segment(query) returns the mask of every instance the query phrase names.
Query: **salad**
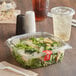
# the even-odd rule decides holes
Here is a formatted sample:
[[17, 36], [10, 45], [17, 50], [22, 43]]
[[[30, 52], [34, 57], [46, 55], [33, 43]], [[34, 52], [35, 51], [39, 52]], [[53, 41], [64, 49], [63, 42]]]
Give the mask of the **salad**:
[[15, 2], [11, 1], [13, 2], [9, 2], [5, 1], [1, 3], [0, 6], [0, 21], [9, 20], [7, 19], [14, 20], [15, 18], [15, 13], [16, 9], [15, 11], [16, 6]]
[[62, 46], [62, 44], [60, 42], [52, 40], [51, 38], [45, 37], [46, 38], [42, 37], [37, 38], [35, 37], [30, 37], [32, 38], [24, 39], [22, 41], [22, 39], [18, 41], [16, 42], [18, 43], [13, 43], [12, 41], [13, 46], [14, 45], [12, 53], [17, 62], [19, 62], [23, 67], [28, 68], [36, 68], [48, 66], [48, 65], [53, 64], [59, 62], [61, 62], [64, 56], [64, 51], [58, 50], [56, 50], [56, 48]]

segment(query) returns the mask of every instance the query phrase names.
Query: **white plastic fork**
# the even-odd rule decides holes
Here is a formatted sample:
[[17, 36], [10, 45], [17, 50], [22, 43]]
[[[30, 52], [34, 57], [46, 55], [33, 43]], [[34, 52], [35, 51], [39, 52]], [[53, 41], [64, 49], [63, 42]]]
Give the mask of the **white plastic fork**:
[[29, 76], [29, 75], [18, 70], [14, 68], [7, 66], [6, 66], [1, 63], [0, 64], [0, 69], [8, 69], [15, 72], [25, 76]]

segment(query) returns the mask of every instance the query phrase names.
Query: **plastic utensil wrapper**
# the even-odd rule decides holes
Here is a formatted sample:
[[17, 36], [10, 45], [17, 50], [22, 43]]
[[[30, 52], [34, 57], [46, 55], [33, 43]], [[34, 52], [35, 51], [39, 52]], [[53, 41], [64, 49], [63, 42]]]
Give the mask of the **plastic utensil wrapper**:
[[16, 60], [16, 61], [22, 65], [23, 67], [28, 68], [36, 68], [48, 66], [48, 65], [57, 63], [62, 61], [64, 57], [64, 53], [66, 49], [71, 49], [72, 47], [60, 39], [54, 36], [53, 35], [46, 32], [38, 32], [36, 33], [30, 33], [16, 36], [9, 38], [6, 42], [11, 51], [11, 52], [13, 56]]

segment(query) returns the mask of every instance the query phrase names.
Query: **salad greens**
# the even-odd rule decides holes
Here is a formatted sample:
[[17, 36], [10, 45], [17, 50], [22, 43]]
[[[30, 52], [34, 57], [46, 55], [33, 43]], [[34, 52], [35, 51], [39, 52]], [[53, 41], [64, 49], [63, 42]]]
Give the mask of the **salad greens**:
[[[31, 37], [31, 38], [23, 40], [19, 40], [21, 41], [13, 47], [12, 55], [13, 55], [17, 62], [19, 62], [23, 67], [28, 68], [35, 68], [49, 66], [47, 65], [53, 64], [59, 62], [61, 62], [64, 56], [64, 52], [61, 52], [61, 50], [59, 51], [53, 52], [56, 47], [60, 46], [60, 43], [50, 39], [51, 38], [45, 38], [41, 37], [39, 38]], [[48, 57], [49, 55], [49, 59], [47, 59]], [[44, 59], [45, 57], [45, 61]], [[44, 51], [46, 52], [43, 52]]]

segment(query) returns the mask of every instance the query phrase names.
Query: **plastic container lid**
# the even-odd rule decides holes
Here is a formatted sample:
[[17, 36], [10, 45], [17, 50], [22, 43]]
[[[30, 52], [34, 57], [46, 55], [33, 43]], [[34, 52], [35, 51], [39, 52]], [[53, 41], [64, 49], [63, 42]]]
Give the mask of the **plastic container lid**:
[[60, 7], [55, 7], [51, 9], [51, 13], [53, 14], [62, 15], [74, 15], [75, 14], [75, 10], [69, 7], [59, 6]]
[[15, 9], [16, 7], [16, 3], [12, 0], [0, 0], [0, 11], [4, 11], [12, 9]]

